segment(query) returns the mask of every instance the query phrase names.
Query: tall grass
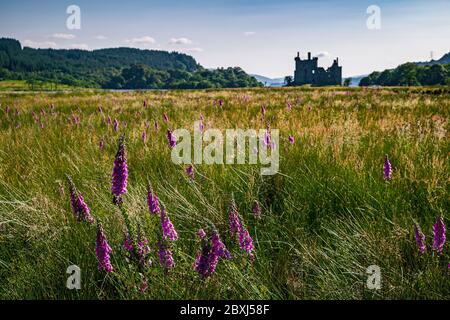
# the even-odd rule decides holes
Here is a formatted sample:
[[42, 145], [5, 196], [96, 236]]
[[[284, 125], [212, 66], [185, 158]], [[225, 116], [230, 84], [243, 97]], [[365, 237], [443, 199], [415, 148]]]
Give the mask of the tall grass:
[[[450, 253], [448, 243], [439, 257], [431, 251], [432, 225], [437, 215], [442, 214], [449, 226], [449, 130], [450, 92], [427, 89], [315, 89], [283, 88], [204, 91], [161, 91], [125, 93], [0, 94], [0, 298], [127, 299], [409, 299], [450, 299], [449, 271]], [[190, 130], [200, 114], [204, 115], [206, 128], [265, 128], [267, 123], [281, 131], [279, 174], [261, 177], [258, 165], [195, 165], [195, 179], [192, 183], [184, 172], [185, 167], [171, 163], [166, 129], [186, 128]], [[132, 221], [141, 225], [152, 247], [153, 266], [143, 271], [127, 261], [122, 247], [124, 224], [121, 214], [111, 200], [110, 187], [111, 173], [118, 136], [126, 133], [129, 173], [128, 193], [124, 197], [124, 205]], [[112, 262], [116, 272], [108, 274], [98, 270], [95, 254], [96, 227], [75, 221], [70, 206], [66, 173], [71, 175], [95, 217], [101, 218], [109, 242], [113, 250]], [[146, 205], [146, 189], [149, 181], [165, 206], [180, 237], [174, 247], [175, 268], [167, 273], [158, 264], [156, 241], [159, 228], [158, 219], [149, 215]], [[196, 230], [212, 225], [217, 228], [235, 258], [219, 263], [216, 274], [206, 279], [201, 279], [191, 267], [200, 248]], [[232, 194], [255, 244], [255, 258], [252, 263], [228, 234], [227, 207]], [[67, 267], [73, 263], [81, 268], [82, 290], [66, 289]], [[372, 264], [381, 266], [382, 290], [368, 290], [366, 268]], [[427, 252], [420, 254], [414, 241], [413, 228], [414, 220], [420, 224], [427, 238]], [[393, 166], [393, 180], [383, 180], [383, 154], [388, 154]], [[254, 219], [250, 210], [255, 199], [262, 205], [262, 219]], [[120, 122], [118, 133], [107, 122], [108, 116]], [[263, 104], [268, 109], [263, 120], [259, 111]], [[142, 279], [147, 279], [148, 289], [141, 293]], [[294, 146], [288, 143], [287, 138], [291, 133], [296, 139]], [[140, 137], [147, 129], [148, 140], [145, 144]], [[169, 123], [163, 123], [163, 112], [169, 116]], [[225, 102], [223, 108], [217, 105], [219, 98]], [[80, 116], [80, 123], [75, 123], [73, 116]], [[99, 149], [100, 141], [104, 141], [104, 150]], [[143, 100], [148, 100], [148, 108], [143, 107]], [[292, 103], [293, 109], [289, 111], [286, 103]], [[155, 119], [159, 125], [159, 131], [154, 128]]]

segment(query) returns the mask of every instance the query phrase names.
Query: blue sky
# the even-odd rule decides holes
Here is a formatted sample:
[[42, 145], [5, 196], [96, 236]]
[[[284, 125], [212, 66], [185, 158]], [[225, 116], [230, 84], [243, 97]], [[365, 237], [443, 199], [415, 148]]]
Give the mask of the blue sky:
[[[344, 76], [358, 75], [394, 67], [404, 62], [429, 60], [431, 51], [436, 59], [450, 51], [450, 0], [353, 1], [348, 1], [238, 0], [196, 0], [184, 1], [168, 0], [88, 1], [84, 0], [58, 1], [44, 0], [10, 1], [0, 0], [0, 36], [12, 37], [31, 47], [79, 48], [92, 49], [107, 47], [130, 46], [146, 49], [155, 49], [184, 52], [194, 56], [204, 67], [241, 66], [245, 71], [272, 77], [282, 77], [293, 73], [295, 55], [298, 50], [304, 56], [308, 50], [314, 55], [320, 55], [319, 64], [327, 67], [336, 56], [343, 67]], [[73, 4], [79, 6], [81, 11], [81, 30], [69, 30], [66, 26], [66, 8]], [[369, 5], [377, 5], [381, 10], [381, 29], [371, 30], [367, 28], [366, 21], [369, 15], [366, 11]]]

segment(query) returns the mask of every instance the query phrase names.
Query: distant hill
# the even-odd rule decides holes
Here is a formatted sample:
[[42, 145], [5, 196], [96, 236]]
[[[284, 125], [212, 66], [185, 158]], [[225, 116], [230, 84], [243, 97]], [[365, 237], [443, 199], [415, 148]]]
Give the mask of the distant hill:
[[418, 62], [415, 64], [422, 66], [430, 66], [434, 64], [446, 64], [450, 63], [450, 52], [445, 54], [439, 59], [437, 60], [432, 60], [425, 62]]
[[252, 77], [238, 67], [212, 70], [206, 70], [191, 56], [182, 53], [153, 50], [143, 50], [132, 48], [112, 48], [89, 51], [76, 49], [35, 49], [27, 47], [22, 48], [20, 42], [14, 39], [0, 38], [0, 79], [9, 80], [47, 81], [80, 87], [99, 87], [117, 89], [132, 89], [203, 88], [244, 87], [261, 85]]
[[251, 76], [252, 76], [258, 80], [260, 82], [266, 86], [283, 86], [284, 84], [284, 78], [271, 78], [255, 74], [251, 74]]

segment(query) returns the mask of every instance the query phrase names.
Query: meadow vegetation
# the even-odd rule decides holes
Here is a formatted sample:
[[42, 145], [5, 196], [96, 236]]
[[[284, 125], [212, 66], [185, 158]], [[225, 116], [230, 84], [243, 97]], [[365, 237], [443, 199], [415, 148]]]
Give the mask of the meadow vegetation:
[[[419, 88], [257, 88], [241, 89], [96, 93], [96, 92], [0, 94], [0, 298], [101, 299], [450, 299], [449, 269], [450, 249], [447, 242], [441, 255], [432, 250], [432, 226], [440, 214], [450, 226], [449, 169], [449, 137], [450, 93], [447, 89]], [[194, 165], [195, 178], [188, 177], [185, 166], [172, 164], [166, 129], [185, 128], [189, 130], [202, 115], [205, 128], [270, 128], [280, 129], [280, 171], [274, 176], [261, 176], [259, 165]], [[131, 223], [139, 228], [149, 241], [152, 264], [142, 269], [131, 262], [123, 245], [126, 223], [118, 207], [112, 203], [111, 176], [118, 138], [124, 133], [129, 173], [127, 191], [123, 196], [123, 204]], [[112, 250], [111, 261], [114, 271], [109, 274], [97, 267], [95, 225], [76, 221], [72, 212], [66, 174], [70, 175], [95, 219], [100, 219]], [[146, 196], [149, 183], [170, 216], [179, 238], [173, 245], [174, 268], [168, 270], [160, 266], [158, 256], [159, 219], [148, 212]], [[220, 261], [214, 274], [204, 279], [192, 268], [201, 246], [196, 232], [216, 228], [233, 258]], [[253, 240], [253, 260], [229, 236], [228, 212], [232, 195], [243, 222]], [[74, 263], [81, 268], [82, 290], [68, 290], [66, 268]], [[382, 277], [382, 290], [368, 290], [366, 268], [378, 264]], [[418, 223], [427, 239], [425, 253], [419, 251], [414, 238], [414, 223]], [[383, 178], [383, 155], [388, 155], [392, 168], [392, 179]], [[255, 218], [251, 210], [256, 200], [261, 206], [261, 218]], [[296, 138], [294, 144], [287, 140], [290, 135]]]

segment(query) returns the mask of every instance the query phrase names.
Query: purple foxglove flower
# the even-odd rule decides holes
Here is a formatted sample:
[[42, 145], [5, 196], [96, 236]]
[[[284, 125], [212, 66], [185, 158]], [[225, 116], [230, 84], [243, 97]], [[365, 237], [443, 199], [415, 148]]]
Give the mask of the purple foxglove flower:
[[104, 270], [109, 273], [113, 272], [113, 268], [110, 261], [110, 255], [112, 251], [112, 250], [108, 243], [102, 226], [100, 222], [98, 222], [97, 225], [97, 231], [96, 250], [96, 254], [98, 261], [98, 266], [99, 270]]
[[425, 236], [421, 230], [420, 226], [417, 224], [416, 223], [414, 227], [415, 239], [416, 243], [420, 252], [423, 253], [425, 252], [426, 248], [426, 244], [425, 240], [426, 240]]
[[443, 218], [442, 216], [438, 216], [434, 225], [433, 226], [433, 243], [432, 248], [439, 254], [441, 254], [446, 240], [446, 229]]
[[290, 144], [294, 144], [295, 143], [295, 139], [293, 135], [289, 135], [288, 139]]
[[204, 131], [204, 126], [203, 119], [201, 119], [199, 123], [199, 131], [202, 132]]
[[125, 232], [124, 237], [123, 247], [126, 251], [131, 252], [133, 251], [133, 244], [129, 234]]
[[205, 243], [203, 246], [202, 251], [198, 254], [194, 263], [194, 270], [198, 272], [203, 278], [207, 277], [211, 274], [210, 269], [211, 245], [210, 247], [209, 243]]
[[157, 196], [153, 191], [151, 187], [148, 188], [147, 198], [147, 202], [149, 210], [151, 214], [159, 214], [161, 211], [159, 204], [159, 200]]
[[215, 273], [216, 268], [220, 258], [231, 259], [231, 255], [224, 245], [221, 241], [218, 233], [214, 230], [211, 240], [211, 245], [209, 241], [205, 242], [203, 246], [202, 250], [197, 256], [194, 265], [194, 270], [198, 272], [202, 277], [206, 277], [210, 276]]
[[156, 131], [158, 130], [159, 126], [157, 121], [155, 119], [154, 123], [154, 127]]
[[203, 229], [199, 229], [197, 232], [197, 236], [201, 239], [204, 239], [206, 237], [206, 233]]
[[107, 119], [107, 124], [108, 126], [112, 124], [112, 120], [110, 116], [108, 116]]
[[292, 110], [292, 105], [289, 103], [287, 103], [287, 106], [288, 110]]
[[116, 199], [120, 199], [121, 195], [127, 192], [128, 169], [126, 156], [124, 140], [125, 138], [123, 134], [119, 139], [118, 148], [115, 158], [114, 165], [112, 173], [112, 185], [111, 189], [112, 193]]
[[231, 259], [231, 255], [229, 251], [227, 249], [224, 244], [221, 240], [219, 235], [217, 231], [214, 231], [211, 238], [212, 246], [212, 252], [221, 258], [227, 259]]
[[229, 209], [229, 226], [230, 234], [232, 237], [239, 232], [240, 232], [242, 225], [241, 227], [241, 222], [238, 213], [234, 198], [232, 198]]
[[141, 137], [144, 144], [146, 143], [147, 139], [147, 134], [145, 130], [144, 130]]
[[252, 211], [254, 218], [260, 218], [261, 216], [261, 208], [259, 202], [255, 200], [253, 204]]
[[161, 208], [159, 206], [159, 201], [158, 197], [151, 187], [149, 187], [148, 190], [147, 194], [147, 198], [148, 210], [149, 210], [151, 214], [158, 214], [161, 212]]
[[391, 164], [387, 155], [385, 155], [384, 158], [384, 179], [386, 180], [390, 180], [392, 177], [392, 168]]
[[90, 210], [83, 198], [82, 194], [78, 192], [73, 182], [70, 177], [68, 177], [70, 194], [71, 206], [76, 219], [78, 222], [85, 221], [89, 223], [93, 223], [95, 221], [94, 220], [90, 213]]
[[119, 121], [116, 119], [114, 119], [114, 125], [113, 123], [114, 129], [115, 130], [113, 131], [118, 132], [119, 128]]
[[147, 100], [144, 100], [143, 105], [144, 108], [147, 108], [148, 103]]
[[194, 173], [194, 169], [192, 165], [189, 165], [186, 169], [186, 173], [191, 180], [194, 180], [195, 176]]
[[253, 241], [247, 230], [245, 228], [241, 228], [240, 232], [239, 233], [239, 240], [240, 248], [245, 251], [251, 256], [252, 256], [252, 251], [254, 247], [253, 245]]
[[103, 112], [102, 106], [98, 106], [98, 112], [102, 114]]
[[169, 122], [169, 118], [167, 114], [165, 113], [163, 113], [163, 119], [165, 123], [168, 123]]
[[148, 267], [152, 264], [151, 260], [149, 257], [150, 252], [150, 248], [148, 244], [148, 240], [145, 238], [139, 233], [137, 239], [137, 245], [136, 252], [138, 260], [140, 266], [144, 267]]
[[173, 134], [171, 130], [167, 130], [167, 137], [169, 144], [170, 148], [174, 148], [175, 147], [177, 142], [176, 138]]
[[220, 99], [219, 99], [218, 103], [221, 108], [224, 104], [224, 100]]
[[174, 268], [175, 266], [174, 260], [171, 252], [167, 245], [161, 241], [159, 241], [158, 244], [159, 251], [158, 252], [161, 266], [167, 269]]
[[174, 241], [178, 239], [178, 235], [170, 219], [165, 211], [164, 206], [161, 211], [161, 225], [163, 236], [164, 238], [168, 238], [170, 241]]
[[104, 147], [104, 142], [102, 139], [99, 143], [99, 147], [100, 151], [103, 151]]

